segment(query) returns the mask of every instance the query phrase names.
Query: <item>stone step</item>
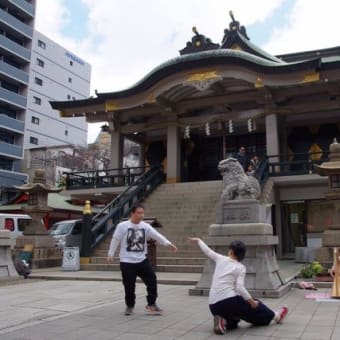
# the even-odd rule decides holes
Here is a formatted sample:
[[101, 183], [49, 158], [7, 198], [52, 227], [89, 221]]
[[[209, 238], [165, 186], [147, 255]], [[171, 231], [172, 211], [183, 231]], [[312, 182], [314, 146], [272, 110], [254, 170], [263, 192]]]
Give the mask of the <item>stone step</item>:
[[[202, 272], [204, 260], [204, 256], [197, 246], [188, 244], [186, 240], [188, 236], [193, 236], [202, 237], [207, 235], [209, 225], [215, 223], [216, 219], [216, 213], [223, 187], [222, 180], [210, 182], [198, 182], [167, 184], [163, 184], [156, 189], [143, 203], [146, 217], [155, 217], [161, 223], [162, 227], [158, 231], [168, 238], [171, 242], [175, 243], [179, 250], [175, 253], [170, 252], [167, 248], [158, 245], [156, 250], [157, 262], [157, 270], [168, 272], [185, 272], [198, 273]], [[107, 253], [112, 236], [109, 236], [106, 240], [101, 243], [94, 252], [94, 257], [91, 264], [87, 265], [92, 270], [114, 270], [119, 270], [119, 260], [116, 258], [114, 264], [110, 265], [106, 264], [106, 259]]]
[[[186, 237], [184, 237], [179, 241], [181, 242], [177, 242], [176, 245], [178, 249], [178, 251], [190, 251], [199, 252], [199, 248], [195, 245], [191, 244], [188, 244], [186, 240]], [[169, 249], [168, 249], [165, 247], [160, 245], [156, 245], [157, 252], [168, 252], [169, 254]], [[95, 249], [94, 253], [96, 253], [96, 251], [108, 251], [109, 247], [109, 245], [105, 246], [107, 247], [99, 247]], [[119, 248], [116, 250], [119, 251]]]
[[[203, 265], [205, 261], [205, 258], [201, 257], [202, 258], [179, 257], [157, 257], [157, 265]], [[90, 264], [107, 264], [107, 258], [105, 257], [91, 257], [90, 260]], [[118, 258], [114, 258], [113, 264], [117, 264], [119, 263], [119, 259]]]
[[[188, 273], [201, 273], [203, 270], [203, 265], [157, 265], [156, 268], [156, 272], [167, 272]], [[95, 271], [119, 271], [120, 269], [119, 264], [93, 264], [89, 263], [91, 264], [81, 264], [80, 266], [80, 270]]]
[[[159, 248], [161, 247], [157, 248], [157, 257], [186, 257], [197, 258], [202, 257], [202, 253], [200, 250], [194, 249], [183, 250], [180, 246], [179, 249], [176, 253], [174, 253], [165, 248]], [[107, 255], [108, 249], [99, 249], [94, 251], [93, 257], [106, 257]], [[118, 254], [119, 250], [115, 253]]]

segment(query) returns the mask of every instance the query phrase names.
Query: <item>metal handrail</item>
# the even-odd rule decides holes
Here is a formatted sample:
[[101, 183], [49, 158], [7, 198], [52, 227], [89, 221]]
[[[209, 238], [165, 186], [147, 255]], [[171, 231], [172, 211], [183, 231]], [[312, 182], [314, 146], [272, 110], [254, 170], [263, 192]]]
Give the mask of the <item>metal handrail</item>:
[[72, 190], [103, 187], [128, 186], [134, 182], [137, 177], [141, 176], [145, 172], [147, 168], [143, 167], [127, 167], [125, 168], [119, 168], [100, 170], [91, 170], [72, 172], [66, 172], [62, 173], [66, 176], [66, 190]]
[[[279, 155], [267, 156], [268, 164], [268, 176], [274, 177], [279, 176], [286, 176], [297, 175], [310, 174], [315, 173], [314, 164], [320, 165], [324, 161], [328, 160], [328, 156], [329, 152], [322, 151], [324, 152], [304, 153], [298, 153], [294, 154], [295, 160], [286, 160], [288, 155]], [[314, 157], [314, 155], [323, 156], [318, 158]]]
[[[299, 158], [296, 160], [285, 160], [288, 158], [288, 154], [280, 154], [268, 156], [260, 160], [259, 164], [255, 172], [255, 176], [259, 181], [261, 188], [263, 188], [269, 176], [270, 177], [299, 175], [315, 173], [315, 169], [314, 166], [315, 164], [319, 165], [328, 159], [329, 151], [321, 151], [323, 152], [295, 153], [293, 158]], [[317, 159], [315, 159], [314, 155], [321, 156]]]
[[134, 205], [142, 201], [160, 184], [164, 181], [165, 176], [161, 166], [151, 167], [151, 169], [145, 173], [121, 193], [102, 209], [92, 218], [91, 237], [91, 249], [93, 249], [112, 231], [122, 218], [127, 217], [131, 211]]

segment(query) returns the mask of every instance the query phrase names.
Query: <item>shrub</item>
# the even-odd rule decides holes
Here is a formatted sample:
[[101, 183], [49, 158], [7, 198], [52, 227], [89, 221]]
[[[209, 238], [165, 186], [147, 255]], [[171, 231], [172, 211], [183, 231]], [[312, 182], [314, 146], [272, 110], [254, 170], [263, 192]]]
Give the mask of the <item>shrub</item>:
[[312, 262], [304, 265], [300, 272], [301, 276], [304, 278], [312, 278], [316, 275], [321, 273], [325, 271], [325, 269], [318, 261], [314, 261]]

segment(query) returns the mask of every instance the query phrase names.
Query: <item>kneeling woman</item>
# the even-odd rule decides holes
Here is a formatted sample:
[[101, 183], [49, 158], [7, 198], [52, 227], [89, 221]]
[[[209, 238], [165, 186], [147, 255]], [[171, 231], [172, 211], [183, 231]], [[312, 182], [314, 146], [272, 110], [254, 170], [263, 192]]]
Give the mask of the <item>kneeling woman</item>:
[[217, 334], [223, 334], [228, 330], [236, 329], [241, 319], [254, 325], [269, 325], [272, 320], [278, 323], [281, 322], [288, 312], [288, 308], [284, 306], [277, 311], [273, 311], [260, 301], [253, 299], [245, 287], [244, 282], [246, 271], [245, 266], [240, 262], [244, 259], [246, 251], [246, 245], [241, 241], [233, 241], [229, 246], [228, 257], [215, 252], [206, 245], [201, 239], [189, 237], [188, 242], [197, 243], [206, 256], [216, 263], [209, 295], [209, 307], [211, 312], [214, 316], [214, 332]]

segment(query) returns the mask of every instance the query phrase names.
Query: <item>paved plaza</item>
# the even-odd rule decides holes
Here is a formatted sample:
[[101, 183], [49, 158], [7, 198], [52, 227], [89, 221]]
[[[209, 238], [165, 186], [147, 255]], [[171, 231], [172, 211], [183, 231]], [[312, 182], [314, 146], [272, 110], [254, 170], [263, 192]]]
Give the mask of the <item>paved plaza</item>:
[[[129, 339], [133, 340], [144, 339], [191, 339], [195, 340], [206, 339], [250, 339], [254, 340], [281, 339], [304, 339], [309, 340], [340, 339], [340, 301], [318, 302], [312, 299], [305, 299], [306, 291], [294, 288], [281, 299], [263, 299], [272, 309], [284, 304], [289, 305], [289, 313], [283, 324], [264, 327], [253, 327], [241, 322], [240, 328], [225, 335], [214, 335], [212, 331], [212, 318], [208, 309], [208, 297], [188, 296], [189, 285], [160, 284], [158, 304], [164, 309], [164, 316], [152, 316], [144, 314], [145, 298], [145, 288], [143, 284], [137, 284], [137, 302], [134, 316], [123, 316], [124, 306], [122, 282], [112, 281], [58, 280], [22, 279], [12, 283], [0, 284], [0, 340], [8, 340], [83, 339]], [[317, 293], [328, 293], [329, 289], [321, 288]]]

